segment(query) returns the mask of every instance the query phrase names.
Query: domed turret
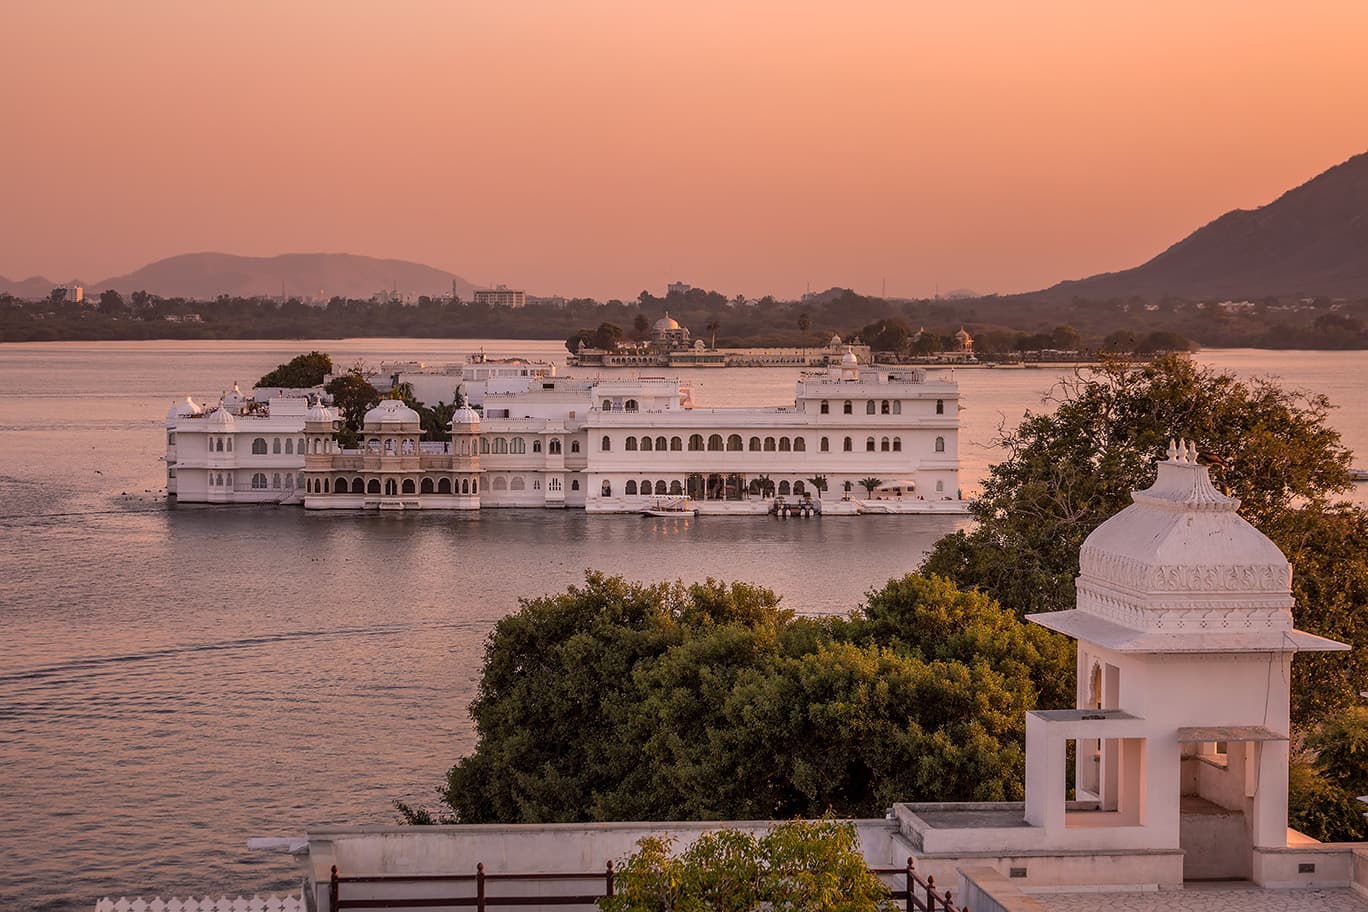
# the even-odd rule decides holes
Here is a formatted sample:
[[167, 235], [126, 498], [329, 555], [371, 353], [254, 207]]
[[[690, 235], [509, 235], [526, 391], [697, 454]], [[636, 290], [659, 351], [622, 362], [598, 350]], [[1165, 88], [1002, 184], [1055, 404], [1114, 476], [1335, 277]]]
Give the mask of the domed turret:
[[306, 422], [325, 422], [330, 423], [337, 420], [336, 414], [330, 409], [324, 406], [320, 403], [315, 403], [306, 414]]
[[480, 425], [480, 414], [469, 406], [464, 406], [454, 412], [450, 425], [453, 430], [460, 426], [467, 425]]
[[231, 391], [225, 393], [222, 399], [223, 404], [235, 411], [240, 408], [247, 398], [241, 391], [238, 383], [235, 381]]
[[191, 397], [187, 396], [184, 400], [177, 401], [173, 403], [166, 416], [167, 421], [171, 422], [178, 418], [185, 417], [196, 416], [202, 414], [203, 410], [199, 405], [194, 402]]
[[411, 424], [417, 424], [421, 421], [417, 412], [399, 400], [384, 400], [364, 414], [363, 424], [367, 427]]
[[682, 326], [676, 321], [670, 317], [667, 310], [664, 316], [655, 322], [653, 327], [655, 332], [666, 332], [679, 330]]
[[842, 367], [858, 366], [858, 359], [853, 352], [853, 350], [848, 346], [841, 360]]
[[222, 431], [235, 429], [236, 421], [234, 417], [227, 407], [222, 406], [210, 413], [206, 421], [206, 427], [215, 431]]

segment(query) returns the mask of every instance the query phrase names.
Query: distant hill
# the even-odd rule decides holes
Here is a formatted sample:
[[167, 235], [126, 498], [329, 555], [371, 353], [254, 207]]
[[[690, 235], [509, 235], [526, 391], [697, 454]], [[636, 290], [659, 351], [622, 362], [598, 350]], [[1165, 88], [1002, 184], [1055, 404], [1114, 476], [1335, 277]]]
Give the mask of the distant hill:
[[89, 286], [88, 294], [112, 287], [125, 295], [141, 290], [164, 297], [213, 299], [221, 295], [249, 297], [281, 295], [283, 286], [285, 295], [363, 298], [395, 287], [401, 294], [428, 295], [451, 293], [453, 280], [458, 294], [468, 301], [475, 287], [460, 276], [419, 263], [339, 253], [286, 254], [273, 257], [248, 257], [217, 253], [191, 253], [159, 260], [126, 275], [112, 277]]
[[1368, 296], [1368, 153], [1360, 154], [1334, 167], [1258, 209], [1231, 211], [1196, 231], [1151, 260], [1132, 269], [1060, 283], [1034, 296], [1100, 298], [1137, 295], [1153, 299], [1167, 294], [1190, 298], [1228, 297], [1233, 298], [1281, 295]]
[[0, 275], [0, 294], [9, 294], [22, 299], [31, 299], [46, 298], [56, 286], [63, 283], [58, 283], [41, 276], [35, 276], [20, 280], [11, 280]]

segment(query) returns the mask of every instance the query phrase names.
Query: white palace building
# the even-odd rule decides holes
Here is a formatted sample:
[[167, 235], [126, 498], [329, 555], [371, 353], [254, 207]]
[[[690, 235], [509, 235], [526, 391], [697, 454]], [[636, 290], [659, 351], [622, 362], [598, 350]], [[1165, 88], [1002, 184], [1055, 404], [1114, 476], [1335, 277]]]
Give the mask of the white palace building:
[[[448, 440], [424, 441], [418, 413], [397, 400], [386, 400], [366, 414], [357, 449], [343, 449], [338, 443], [339, 416], [330, 408], [283, 394], [259, 403], [235, 389], [212, 410], [187, 399], [172, 406], [166, 417], [168, 493], [184, 503], [290, 503], [310, 509], [473, 510], [490, 507], [581, 508], [591, 512], [637, 512], [670, 499], [688, 498], [699, 513], [765, 513], [781, 498], [832, 514], [964, 512], [958, 484], [958, 389], [953, 380], [933, 379], [919, 369], [878, 370], [860, 366], [849, 352], [839, 366], [801, 376], [792, 406], [761, 408], [694, 408], [688, 387], [671, 378], [603, 379], [533, 376], [508, 381], [483, 391], [481, 414], [468, 406], [455, 412]], [[872, 491], [860, 482], [878, 479]]]

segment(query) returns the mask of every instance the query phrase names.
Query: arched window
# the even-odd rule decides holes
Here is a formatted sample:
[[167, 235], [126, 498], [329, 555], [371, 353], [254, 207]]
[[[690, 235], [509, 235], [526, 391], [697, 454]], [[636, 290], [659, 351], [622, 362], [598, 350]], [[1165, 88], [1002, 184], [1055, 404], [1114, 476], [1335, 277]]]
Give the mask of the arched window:
[[601, 487], [601, 496], [606, 497], [612, 496], [612, 492], [611, 483], [607, 480], [603, 480]]
[[659, 436], [655, 438], [655, 451], [664, 451], [668, 449], [668, 440], [663, 436]]
[[[453, 493], [453, 487], [451, 479], [444, 477], [437, 480], [436, 492], [440, 494], [449, 494]], [[425, 479], [425, 491], [429, 490], [428, 485], [430, 479]]]
[[632, 496], [637, 495], [637, 484], [633, 479], [626, 482], [624, 491], [625, 495]]
[[935, 407], [935, 414], [944, 414], [944, 399], [937, 399]]
[[509, 452], [513, 454], [526, 454], [526, 443], [524, 439], [520, 437], [514, 437], [510, 442], [510, 447]]
[[251, 479], [251, 487], [254, 489], [265, 489], [267, 486], [267, 479], [265, 473], [254, 473]]
[[820, 405], [820, 414], [829, 414], [830, 409], [828, 400], [821, 400]]
[[880, 451], [885, 452], [890, 451], [890, 439], [887, 437], [882, 437], [880, 443]]
[[853, 449], [852, 438], [848, 437], [845, 437], [843, 443], [843, 450], [846, 452], [851, 452]]
[[638, 411], [638, 402], [634, 399], [627, 399], [624, 405], [625, 411], [632, 412]]
[[866, 404], [866, 414], [871, 415], [876, 414], [876, 405], [874, 400], [868, 400]]
[[[284, 442], [285, 454], [292, 455], [294, 451], [293, 448], [293, 439], [287, 438]], [[301, 448], [301, 454], [303, 451]]]
[[611, 450], [611, 441], [609, 435], [603, 435], [601, 442], [601, 449], [603, 452], [607, 452]]
[[281, 439], [277, 437], [273, 439], [273, 443], [272, 450], [273, 454], [277, 455], [281, 454], [282, 450]]
[[559, 438], [552, 438], [548, 444], [548, 453], [551, 455], [558, 455], [562, 454], [562, 444]]
[[782, 480], [778, 486], [778, 495], [791, 495], [791, 490], [790, 483], [786, 480]]
[[875, 439], [872, 437], [868, 437], [866, 441], [866, 452], [874, 452], [876, 449]]
[[366, 490], [368, 494], [372, 494], [377, 495], [381, 493], [381, 487], [379, 479], [372, 479], [367, 482]]
[[542, 453], [542, 444], [540, 439], [534, 439], [532, 445], [532, 453]]
[[509, 491], [522, 491], [526, 489], [526, 484], [524, 478], [520, 476], [516, 476], [510, 480]]
[[892, 404], [892, 413], [895, 415], [900, 415], [902, 410], [901, 407], [901, 400], [894, 400]]
[[666, 495], [668, 491], [668, 487], [666, 481], [662, 480], [658, 480], [655, 485], [654, 491], [656, 495]]
[[251, 451], [253, 455], [263, 455], [267, 454], [267, 444], [264, 438], [257, 437], [253, 441], [251, 447]]
[[640, 492], [644, 495], [649, 495], [652, 491], [652, 483], [648, 480], [643, 480], [640, 484]]
[[891, 405], [889, 400], [881, 400], [880, 413], [884, 415], [888, 415], [891, 414]]
[[395, 479], [386, 479], [385, 484], [385, 492], [386, 496], [396, 496], [398, 493], [398, 486]]
[[944, 489], [944, 481], [939, 479], [936, 483], [936, 491], [939, 493], [943, 493]]
[[935, 452], [945, 452], [946, 446], [944, 437], [939, 436], [935, 438], [935, 445], [934, 443]]
[[653, 439], [649, 436], [642, 436], [640, 444], [640, 449], [643, 451], [653, 451], [654, 448], [653, 443]]
[[422, 479], [420, 490], [421, 494], [432, 494], [435, 490], [433, 480], [427, 476]]
[[[351, 484], [351, 493], [356, 494], [360, 494], [364, 493], [364, 481], [360, 478], [354, 478]], [[376, 491], [378, 494], [378, 485]]]
[[580, 491], [580, 484], [578, 479], [572, 479], [571, 484], [571, 491]]
[[720, 434], [711, 434], [708, 439], [708, 445], [707, 447], [709, 451], [722, 451], [724, 448], [724, 444], [723, 439]]
[[892, 448], [894, 452], [901, 452], [902, 448], [901, 439], [900, 437], [894, 437], [892, 443]]
[[851, 400], [845, 400], [843, 404], [843, 413], [848, 415], [853, 414], [853, 405]]
[[676, 496], [682, 495], [683, 489], [681, 482], [678, 480], [674, 480], [670, 482], [669, 494]]
[[481, 438], [480, 443], [480, 454], [490, 454], [490, 447], [489, 440], [485, 438]]
[[763, 450], [767, 452], [772, 452], [776, 451], [776, 441], [774, 437], [765, 437], [763, 444]]
[[806, 490], [804, 482], [800, 480], [793, 483], [793, 493], [796, 497], [805, 494]]
[[395, 440], [392, 438], [386, 438], [384, 441], [383, 450], [385, 455], [397, 455], [398, 451]]
[[[301, 454], [305, 452], [305, 442], [304, 438], [299, 438], [296, 452]], [[289, 447], [287, 441], [287, 447], [286, 452], [289, 453]]]
[[727, 438], [727, 451], [743, 451], [743, 441], [740, 435], [732, 434]]
[[761, 441], [759, 437], [754, 436], [749, 439], [748, 446], [748, 451], [761, 451]]
[[501, 476], [494, 478], [493, 489], [495, 492], [502, 491], [506, 491], [508, 487], [507, 479]]
[[677, 436], [673, 436], [670, 440], [669, 447], [670, 451], [681, 451], [683, 447], [681, 438]]
[[829, 438], [825, 436], [820, 438], [819, 445], [819, 452], [829, 452]]
[[223, 438], [217, 438], [215, 442], [216, 442], [216, 452], [224, 452], [224, 443]]
[[806, 448], [805, 437], [796, 437], [793, 442], [793, 450], [796, 452], [805, 452]]
[[601, 407], [603, 411], [612, 411], [613, 405], [612, 401], [608, 399], [603, 399]]
[[272, 488], [277, 489], [281, 489], [282, 485], [282, 481], [280, 473], [273, 473], [272, 480]]
[[478, 495], [479, 491], [479, 484], [478, 479], [472, 479], [470, 485], [470, 493], [473, 495]]
[[625, 441], [624, 449], [628, 451], [637, 451], [637, 438], [634, 436], [628, 436]]
[[697, 434], [690, 435], [688, 449], [691, 451], [702, 451], [704, 448], [703, 436]]
[[226, 448], [228, 452], [233, 452], [233, 438], [229, 437], [226, 441]]
[[571, 442], [570, 451], [573, 455], [581, 452], [580, 442], [577, 440]]
[[411, 479], [403, 479], [401, 491], [404, 494], [411, 495], [415, 493], [415, 482]]
[[791, 440], [787, 437], [782, 437], [779, 439], [778, 452], [791, 452]]

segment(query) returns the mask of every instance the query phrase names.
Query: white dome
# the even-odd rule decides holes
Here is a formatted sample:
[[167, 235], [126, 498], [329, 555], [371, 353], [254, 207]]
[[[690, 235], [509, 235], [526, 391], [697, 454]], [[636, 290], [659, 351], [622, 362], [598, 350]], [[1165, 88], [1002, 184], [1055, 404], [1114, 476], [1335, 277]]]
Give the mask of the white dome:
[[468, 406], [464, 406], [453, 413], [451, 424], [452, 429], [459, 425], [478, 425], [480, 422], [480, 416], [475, 410]]
[[182, 417], [194, 416], [202, 414], [202, 409], [198, 404], [194, 403], [191, 397], [187, 396], [184, 400], [174, 402], [166, 415], [167, 420], [170, 421]]
[[411, 423], [416, 424], [420, 422], [420, 417], [417, 412], [406, 405], [400, 400], [384, 400], [365, 414], [363, 421], [364, 425], [368, 426], [374, 424], [398, 424]]
[[206, 427], [217, 430], [225, 430], [235, 428], [236, 422], [234, 417], [225, 406], [221, 406], [208, 416], [206, 423]]
[[676, 321], [666, 312], [663, 317], [658, 320], [654, 323], [654, 329], [656, 332], [677, 331], [681, 329], [681, 325]]
[[242, 393], [237, 382], [235, 382], [231, 391], [225, 394], [223, 398], [224, 404], [231, 406], [238, 406], [247, 399]]
[[841, 360], [841, 364], [844, 366], [853, 366], [858, 364], [858, 360], [851, 349], [848, 346], [847, 349]]
[[337, 420], [334, 412], [320, 403], [316, 403], [310, 408], [306, 414], [306, 421], [311, 422], [331, 422]]

